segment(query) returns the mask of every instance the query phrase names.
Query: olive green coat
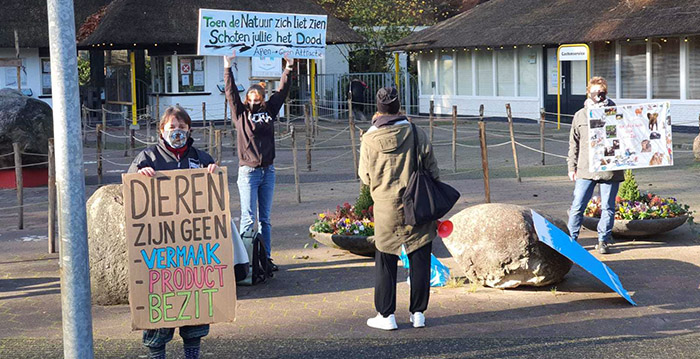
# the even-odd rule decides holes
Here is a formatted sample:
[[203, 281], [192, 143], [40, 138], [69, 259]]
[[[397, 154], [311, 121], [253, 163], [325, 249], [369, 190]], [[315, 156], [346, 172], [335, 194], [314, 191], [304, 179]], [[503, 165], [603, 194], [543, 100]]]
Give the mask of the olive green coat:
[[[404, 225], [404, 218], [402, 196], [413, 172], [414, 140], [410, 124], [403, 124], [386, 126], [369, 131], [362, 136], [359, 167], [359, 175], [363, 183], [369, 185], [374, 204], [375, 244], [378, 250], [385, 253], [400, 255], [402, 245], [406, 246], [406, 253], [410, 253], [431, 242], [436, 236], [436, 222], [416, 226]], [[439, 175], [439, 169], [432, 150], [432, 146], [423, 130], [417, 127], [419, 149], [423, 166], [437, 179]]]

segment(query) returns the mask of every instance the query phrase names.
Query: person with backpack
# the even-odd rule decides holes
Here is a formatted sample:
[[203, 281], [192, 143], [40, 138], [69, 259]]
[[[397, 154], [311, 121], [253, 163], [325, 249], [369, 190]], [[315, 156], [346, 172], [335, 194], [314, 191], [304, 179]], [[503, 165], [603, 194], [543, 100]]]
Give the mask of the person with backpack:
[[432, 243], [437, 234], [437, 225], [435, 221], [415, 226], [405, 225], [405, 217], [402, 196], [414, 171], [414, 157], [419, 155], [423, 166], [436, 181], [439, 176], [439, 169], [430, 143], [427, 136], [423, 130], [411, 124], [406, 116], [400, 114], [400, 104], [396, 88], [382, 88], [377, 93], [377, 111], [372, 120], [372, 125], [361, 139], [361, 152], [358, 172], [363, 183], [369, 186], [371, 195], [374, 201], [375, 243], [377, 250], [375, 256], [375, 284], [374, 299], [377, 316], [367, 320], [367, 325], [373, 328], [388, 330], [398, 329], [395, 318], [396, 300], [397, 262], [403, 246], [408, 256], [410, 267], [410, 320], [414, 327], [418, 328], [426, 326], [424, 313], [428, 305], [430, 290], [430, 266]]
[[244, 100], [241, 100], [231, 67], [234, 63], [236, 55], [235, 49], [231, 56], [224, 56], [224, 77], [226, 98], [232, 111], [232, 116], [237, 132], [237, 142], [239, 166], [237, 185], [239, 189], [241, 208], [241, 215], [239, 228], [242, 234], [249, 231], [253, 228], [257, 217], [269, 263], [273, 271], [279, 270], [271, 258], [271, 229], [270, 216], [273, 199], [275, 183], [275, 169], [273, 164], [275, 156], [274, 123], [289, 91], [291, 73], [293, 69], [294, 60], [285, 55], [286, 65], [277, 91], [265, 102], [265, 83], [254, 84], [249, 87]]
[[[129, 168], [128, 173], [138, 173], [148, 177], [154, 177], [157, 171], [197, 168], [207, 168], [210, 173], [214, 173], [218, 168], [213, 158], [206, 152], [198, 149], [193, 146], [194, 139], [190, 136], [191, 119], [188, 113], [181, 106], [170, 106], [164, 112], [159, 124], [160, 134], [158, 144], [145, 149], [136, 156]], [[166, 344], [172, 340], [176, 328], [144, 329], [142, 341], [144, 345], [149, 348], [149, 358], [158, 359], [165, 359], [166, 350]], [[179, 328], [179, 333], [183, 340], [185, 359], [199, 359], [201, 338], [209, 334], [209, 324], [204, 325], [184, 326]]]

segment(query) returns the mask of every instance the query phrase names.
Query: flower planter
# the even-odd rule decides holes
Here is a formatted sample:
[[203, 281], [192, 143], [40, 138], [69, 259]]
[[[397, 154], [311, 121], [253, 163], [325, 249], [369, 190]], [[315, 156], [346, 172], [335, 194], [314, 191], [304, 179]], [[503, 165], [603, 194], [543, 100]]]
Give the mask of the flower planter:
[[[645, 237], [659, 234], [667, 232], [677, 228], [684, 224], [688, 219], [688, 215], [682, 215], [677, 217], [669, 218], [646, 219], [640, 220], [615, 220], [612, 232], [614, 236], [623, 237]], [[582, 226], [595, 232], [600, 218], [584, 216]]]
[[309, 228], [310, 237], [320, 243], [333, 248], [349, 251], [349, 252], [357, 255], [370, 257], [374, 256], [376, 249], [373, 236], [337, 235], [339, 234], [322, 233], [314, 231], [313, 226]]

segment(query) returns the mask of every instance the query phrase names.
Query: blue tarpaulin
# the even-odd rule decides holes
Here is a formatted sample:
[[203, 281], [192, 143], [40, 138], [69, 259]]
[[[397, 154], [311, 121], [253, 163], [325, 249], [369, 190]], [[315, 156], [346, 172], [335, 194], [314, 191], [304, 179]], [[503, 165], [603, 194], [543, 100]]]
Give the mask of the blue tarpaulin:
[[537, 234], [540, 241], [546, 244], [578, 265], [590, 273], [633, 305], [637, 306], [628, 293], [623, 287], [618, 277], [608, 266], [601, 262], [563, 231], [555, 226], [538, 213], [532, 210], [533, 223]]

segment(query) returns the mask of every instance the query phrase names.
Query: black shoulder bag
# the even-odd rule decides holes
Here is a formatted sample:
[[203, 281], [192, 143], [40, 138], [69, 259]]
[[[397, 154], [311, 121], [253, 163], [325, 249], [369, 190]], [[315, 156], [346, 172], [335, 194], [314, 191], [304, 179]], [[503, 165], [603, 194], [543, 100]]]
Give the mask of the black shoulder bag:
[[404, 209], [404, 224], [415, 226], [431, 222], [439, 219], [449, 212], [460, 197], [460, 193], [452, 187], [444, 183], [434, 179], [430, 173], [423, 167], [419, 147], [417, 129], [414, 124], [410, 124], [413, 132], [414, 146], [415, 155], [413, 160], [414, 168], [402, 198]]

